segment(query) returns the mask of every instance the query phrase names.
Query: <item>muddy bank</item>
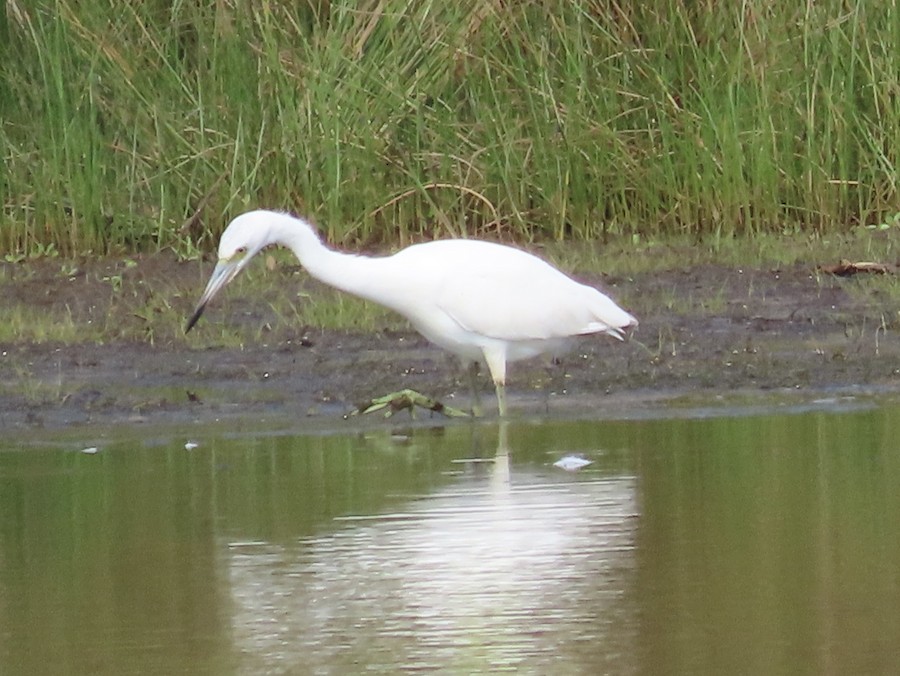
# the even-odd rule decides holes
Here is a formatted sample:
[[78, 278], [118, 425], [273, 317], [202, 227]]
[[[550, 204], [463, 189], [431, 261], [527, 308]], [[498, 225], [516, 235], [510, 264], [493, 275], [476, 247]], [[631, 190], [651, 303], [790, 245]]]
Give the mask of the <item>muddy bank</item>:
[[[280, 320], [277, 296], [259, 299], [259, 288], [229, 289], [229, 299], [210, 309], [202, 321], [247, 331], [239, 345], [223, 346], [208, 336], [181, 336], [177, 321], [188, 314], [209, 269], [160, 254], [124, 268], [108, 261], [79, 267], [80, 281], [36, 268], [5, 270], [4, 300], [50, 313], [64, 311], [76, 327], [104, 319], [124, 328], [110, 339], [37, 343], [13, 338], [0, 345], [0, 428], [7, 430], [84, 425], [142, 425], [267, 419], [278, 425], [300, 427], [314, 420], [341, 420], [342, 415], [366, 399], [409, 386], [461, 407], [469, 405], [468, 382], [455, 360], [394, 320], [376, 331], [325, 331]], [[760, 396], [773, 392], [811, 398], [830, 393], [900, 391], [900, 305], [895, 282], [862, 275], [844, 279], [818, 273], [813, 265], [797, 264], [785, 269], [735, 269], [713, 265], [597, 280], [642, 321], [633, 341], [624, 344], [602, 337], [586, 339], [556, 367], [548, 370], [540, 361], [512, 364], [509, 387], [511, 410], [520, 415], [550, 411], [590, 415], [621, 415], [679, 397]], [[295, 303], [299, 286], [311, 295], [323, 290], [293, 268], [264, 281], [270, 295], [289, 286]], [[493, 404], [491, 384], [485, 374], [482, 379], [484, 402]], [[154, 311], [166, 326], [154, 331]]]

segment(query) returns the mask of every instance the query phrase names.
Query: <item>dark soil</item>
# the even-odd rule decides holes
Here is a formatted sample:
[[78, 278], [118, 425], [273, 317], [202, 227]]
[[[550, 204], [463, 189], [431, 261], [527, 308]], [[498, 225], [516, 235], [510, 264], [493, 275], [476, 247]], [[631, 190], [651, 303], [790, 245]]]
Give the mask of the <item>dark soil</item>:
[[[208, 263], [178, 261], [164, 254], [139, 259], [130, 267], [116, 261], [79, 262], [77, 271], [61, 274], [59, 262], [3, 264], [2, 303], [67, 317], [92, 338], [71, 345], [15, 340], [0, 344], [0, 429], [55, 428], [71, 424], [113, 425], [265, 421], [296, 428], [325, 419], [339, 426], [344, 414], [366, 399], [409, 386], [462, 408], [469, 405], [468, 379], [453, 359], [397, 321], [376, 332], [329, 331], [290, 325], [273, 311], [285, 289], [307, 288], [310, 294], [326, 292], [294, 267], [259, 273], [255, 291], [237, 284], [225, 291], [200, 322], [210, 325], [183, 337], [179, 324], [190, 312], [211, 267]], [[622, 343], [603, 337], [587, 338], [553, 370], [538, 361], [511, 364], [509, 394], [512, 414], [617, 416], [667, 405], [687, 397], [697, 400], [793, 393], [802, 397], [900, 390], [900, 306], [894, 281], [869, 275], [841, 278], [817, 272], [814, 265], [800, 264], [780, 269], [735, 269], [709, 265], [690, 269], [648, 272], [631, 279], [603, 279], [601, 284], [642, 322], [632, 341]], [[217, 347], [209, 337], [224, 325], [247, 336], [242, 347]], [[482, 375], [483, 400], [489, 409], [495, 403], [488, 376]], [[91, 334], [90, 327], [103, 323], [107, 334]], [[269, 296], [258, 298], [264, 285]]]

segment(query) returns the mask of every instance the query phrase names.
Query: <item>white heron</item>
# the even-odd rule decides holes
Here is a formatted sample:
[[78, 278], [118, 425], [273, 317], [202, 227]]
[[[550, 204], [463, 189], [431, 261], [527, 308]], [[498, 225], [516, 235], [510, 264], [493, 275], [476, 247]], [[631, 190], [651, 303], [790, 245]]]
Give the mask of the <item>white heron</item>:
[[386, 257], [368, 257], [335, 251], [324, 245], [312, 224], [285, 213], [257, 209], [234, 218], [222, 234], [219, 244], [218, 260], [207, 285], [184, 331], [190, 331], [211, 299], [246, 266], [256, 253], [273, 243], [289, 248], [312, 277], [340, 290], [386, 306], [408, 319], [416, 330], [432, 342], [472, 365], [473, 385], [478, 363], [486, 363], [495, 386], [500, 417], [506, 414], [505, 388], [507, 363], [546, 354], [556, 356], [564, 352], [578, 336], [604, 333], [621, 340], [638, 321], [599, 290], [577, 282], [540, 258], [510, 246], [478, 240], [452, 239], [415, 244]]

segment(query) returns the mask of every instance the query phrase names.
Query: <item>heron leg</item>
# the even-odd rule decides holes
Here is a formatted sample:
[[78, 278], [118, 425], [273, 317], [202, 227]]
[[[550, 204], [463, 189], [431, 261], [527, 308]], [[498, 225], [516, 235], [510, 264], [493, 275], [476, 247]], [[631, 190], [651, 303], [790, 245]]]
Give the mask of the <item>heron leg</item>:
[[500, 348], [483, 348], [484, 355], [495, 386], [498, 405], [498, 415], [503, 418], [506, 414], [506, 392], [505, 388], [506, 374], [506, 353], [504, 349]]
[[506, 395], [505, 382], [497, 382], [495, 384], [497, 400], [498, 400], [498, 413], [501, 418], [505, 417], [507, 412], [506, 405]]
[[546, 377], [542, 387], [545, 413], [550, 413], [550, 403], [551, 395], [556, 394], [563, 395], [566, 391], [566, 381], [568, 375], [561, 359], [555, 356], [548, 356], [544, 363]]
[[483, 410], [477, 382], [479, 371], [479, 365], [477, 361], [472, 361], [469, 365], [469, 372], [470, 384], [472, 392], [472, 415], [475, 417], [481, 417], [483, 414]]

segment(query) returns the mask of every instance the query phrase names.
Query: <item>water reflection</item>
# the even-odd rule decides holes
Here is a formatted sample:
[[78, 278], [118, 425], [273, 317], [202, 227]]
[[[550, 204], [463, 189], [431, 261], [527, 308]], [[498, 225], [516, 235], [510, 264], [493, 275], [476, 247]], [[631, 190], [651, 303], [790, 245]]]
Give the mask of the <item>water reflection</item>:
[[232, 629], [243, 656], [243, 668], [253, 673], [296, 667], [347, 670], [361, 667], [392, 669], [515, 667], [527, 662], [530, 669], [549, 668], [561, 662], [569, 667], [603, 666], [598, 656], [630, 653], [635, 624], [621, 598], [634, 569], [635, 485], [633, 477], [604, 477], [582, 481], [552, 481], [545, 472], [511, 470], [505, 428], [500, 429], [500, 443], [493, 463], [473, 463], [469, 476], [407, 504], [403, 512], [343, 516], [336, 531], [293, 544], [231, 543], [226, 561], [235, 608]]
[[[136, 436], [98, 444], [97, 454], [81, 453], [94, 439], [63, 447], [46, 442], [23, 450], [11, 439], [0, 450], [0, 673], [6, 674], [339, 673], [438, 669], [460, 673], [507, 669], [530, 673], [891, 673], [900, 659], [900, 407], [886, 406], [783, 415], [569, 422], [516, 422], [508, 427], [459, 425], [392, 434], [388, 431], [328, 436], [202, 436], [200, 446], [188, 452], [177, 434], [151, 443]], [[576, 474], [552, 466], [565, 455], [582, 455], [593, 463]]]

